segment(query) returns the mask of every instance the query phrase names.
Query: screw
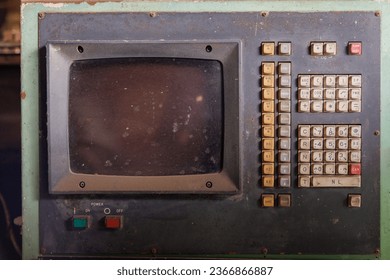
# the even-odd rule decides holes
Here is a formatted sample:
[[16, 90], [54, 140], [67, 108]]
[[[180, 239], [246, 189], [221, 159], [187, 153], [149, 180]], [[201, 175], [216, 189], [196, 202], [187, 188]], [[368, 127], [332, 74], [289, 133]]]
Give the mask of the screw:
[[377, 129], [374, 133], [375, 136], [379, 136], [380, 135], [380, 131], [378, 130]]
[[149, 16], [153, 18], [156, 17], [157, 13], [156, 15], [156, 12], [151, 12], [150, 11]]
[[261, 16], [266, 17], [269, 15], [269, 12], [267, 12], [263, 11], [262, 13], [261, 11]]
[[86, 185], [87, 184], [83, 181], [81, 181], [80, 183], [79, 181], [79, 186], [80, 188], [84, 188]]
[[151, 253], [154, 255], [158, 254], [157, 253], [157, 249], [155, 248], [151, 248]]
[[45, 13], [40, 12], [39, 14], [38, 12], [38, 19], [43, 19], [45, 17]]
[[375, 16], [379, 17], [381, 15], [380, 11], [376, 11], [375, 14]]
[[211, 181], [207, 181], [206, 184], [207, 189], [208, 188], [212, 188], [212, 184], [213, 185]]
[[266, 248], [262, 248], [262, 253], [265, 255], [267, 255], [268, 251], [268, 249]]

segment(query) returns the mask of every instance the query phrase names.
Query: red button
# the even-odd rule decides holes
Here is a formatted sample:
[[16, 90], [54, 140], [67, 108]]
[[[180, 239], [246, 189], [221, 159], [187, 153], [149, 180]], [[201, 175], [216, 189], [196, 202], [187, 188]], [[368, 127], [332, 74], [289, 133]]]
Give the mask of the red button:
[[348, 45], [348, 51], [349, 55], [361, 55], [362, 53], [362, 43], [360, 42], [349, 42]]
[[360, 175], [361, 173], [361, 164], [350, 164], [349, 169], [350, 169], [349, 171], [350, 175]]
[[106, 216], [105, 219], [105, 227], [111, 229], [117, 229], [121, 228], [121, 216]]

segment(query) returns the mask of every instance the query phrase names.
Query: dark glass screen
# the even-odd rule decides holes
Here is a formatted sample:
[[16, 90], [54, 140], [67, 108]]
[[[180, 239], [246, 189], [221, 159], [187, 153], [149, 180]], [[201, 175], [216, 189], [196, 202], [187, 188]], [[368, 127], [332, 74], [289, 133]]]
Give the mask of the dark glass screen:
[[70, 67], [69, 101], [69, 137], [70, 169], [75, 173], [110, 175], [147, 176], [197, 174], [214, 173], [220, 171], [222, 166], [223, 108], [223, 87], [222, 66], [220, 62], [213, 60], [161, 58], [113, 58], [75, 61]]

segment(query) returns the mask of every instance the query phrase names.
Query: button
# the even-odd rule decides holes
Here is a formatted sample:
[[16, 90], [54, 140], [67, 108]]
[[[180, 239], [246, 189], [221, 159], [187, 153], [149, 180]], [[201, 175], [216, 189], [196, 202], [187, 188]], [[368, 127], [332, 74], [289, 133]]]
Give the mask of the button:
[[321, 151], [313, 151], [311, 154], [312, 163], [313, 162], [322, 162], [323, 160], [323, 152]]
[[263, 101], [262, 104], [262, 112], [265, 113], [270, 113], [274, 112], [274, 101], [272, 101], [266, 100], [268, 101]]
[[279, 82], [279, 87], [282, 88], [290, 88], [291, 86], [291, 76], [287, 75], [280, 75], [278, 80]]
[[360, 88], [362, 84], [361, 83], [361, 75], [353, 75], [349, 76], [349, 86], [353, 88]]
[[274, 176], [269, 175], [267, 176], [262, 176], [262, 187], [269, 188], [270, 186], [270, 188], [274, 187]]
[[291, 89], [287, 88], [282, 88], [278, 90], [278, 95], [279, 99], [289, 100], [291, 97]]
[[299, 137], [303, 137], [307, 138], [310, 137], [310, 125], [299, 125], [298, 128], [298, 133]]
[[303, 101], [298, 101], [298, 112], [310, 112], [310, 101], [306, 101], [307, 100]]
[[290, 138], [290, 126], [279, 126], [278, 131], [278, 137], [285, 138]]
[[319, 75], [312, 75], [311, 78], [311, 87], [322, 88], [323, 86], [323, 76]]
[[320, 100], [323, 99], [323, 89], [312, 89], [311, 92], [311, 98], [314, 99]]
[[282, 150], [290, 150], [291, 146], [290, 142], [291, 142], [289, 138], [282, 138], [284, 139], [279, 139], [278, 146], [279, 149]]
[[274, 126], [267, 125], [262, 127], [262, 137], [268, 137], [273, 138], [274, 136]]
[[310, 187], [310, 176], [298, 176], [298, 187]]
[[298, 142], [299, 149], [308, 150], [310, 150], [310, 139], [308, 138], [302, 138], [304, 139], [299, 139]]
[[311, 136], [314, 137], [323, 137], [323, 126], [321, 125], [313, 125], [311, 128]]
[[291, 42], [279, 42], [278, 45], [278, 54], [281, 55], [291, 55]]
[[279, 174], [284, 175], [289, 175], [291, 171], [291, 167], [290, 164], [280, 164], [278, 167]]
[[347, 175], [348, 173], [348, 164], [336, 164], [336, 173], [342, 175]]
[[311, 166], [311, 170], [312, 174], [320, 175], [323, 174], [323, 164], [312, 164]]
[[327, 88], [334, 88], [336, 83], [336, 77], [333, 75], [326, 75], [324, 78], [324, 86]]
[[311, 102], [311, 112], [322, 112], [323, 110], [323, 101], [315, 101]]
[[263, 75], [274, 75], [274, 69], [275, 67], [273, 62], [264, 62], [263, 64], [262, 62], [261, 73]]
[[106, 216], [105, 219], [104, 223], [106, 228], [111, 229], [118, 229], [122, 227], [122, 217], [120, 216]]
[[291, 195], [289, 194], [278, 194], [278, 206], [281, 207], [290, 207], [291, 205]]
[[361, 89], [359, 88], [357, 89], [349, 89], [349, 98], [353, 100], [361, 100]]
[[348, 207], [353, 208], [360, 208], [361, 206], [361, 194], [348, 194], [348, 198], [347, 199], [348, 203]]
[[349, 174], [354, 175], [361, 175], [361, 164], [357, 163], [353, 163], [355, 164], [350, 164], [349, 167]]
[[84, 229], [88, 228], [88, 224], [89, 218], [88, 216], [75, 215], [72, 219], [72, 227], [75, 229]]
[[298, 86], [302, 88], [309, 88], [310, 86], [310, 75], [299, 75], [298, 78]]
[[274, 194], [262, 194], [261, 197], [261, 203], [263, 207], [274, 207], [274, 203], [275, 197], [274, 199]]
[[262, 152], [262, 161], [265, 162], [274, 162], [274, 151], [270, 150], [266, 150]]
[[335, 149], [336, 145], [336, 140], [334, 139], [325, 139], [325, 149], [332, 150], [330, 149]]
[[267, 88], [273, 88], [274, 86], [274, 76], [272, 75], [263, 75], [261, 81], [262, 81], [261, 86]]
[[349, 146], [351, 150], [360, 150], [361, 148], [361, 139], [350, 139], [349, 142]]
[[262, 114], [262, 124], [267, 125], [273, 125], [274, 123], [274, 114], [272, 113], [265, 113], [267, 114]]
[[327, 100], [328, 101], [324, 101], [324, 112], [335, 112], [336, 107], [336, 103], [335, 101], [331, 101]]
[[290, 162], [291, 160], [290, 155], [290, 151], [280, 151], [278, 155], [279, 156], [278, 160], [279, 158], [279, 162]]
[[309, 100], [310, 98], [310, 89], [299, 89], [298, 92], [298, 97], [301, 101], [303, 99], [305, 100]]
[[336, 157], [337, 161], [340, 162], [347, 162], [348, 160], [348, 152], [346, 151], [338, 151]]
[[344, 99], [344, 100], [348, 99], [348, 89], [344, 88], [340, 88], [342, 89], [337, 89], [336, 92], [336, 98], [339, 99]]
[[361, 112], [361, 101], [350, 101], [349, 106], [349, 112]]
[[291, 75], [291, 63], [287, 62], [282, 62], [280, 63], [279, 64], [278, 71], [279, 75]]
[[348, 87], [349, 79], [347, 75], [340, 75], [336, 77], [337, 87], [341, 87], [344, 88]]
[[359, 151], [350, 151], [349, 154], [349, 158], [350, 162], [361, 162], [361, 152]]
[[324, 127], [325, 132], [325, 136], [328, 137], [335, 137], [336, 133], [336, 127], [334, 126], [330, 126], [328, 125]]
[[310, 162], [310, 152], [308, 151], [300, 151], [299, 153], [298, 151], [298, 156], [299, 162]]
[[318, 150], [322, 150], [323, 148], [323, 139], [313, 139], [311, 145], [312, 149]]
[[334, 88], [332, 89], [325, 89], [324, 92], [324, 98], [330, 100], [335, 99], [336, 93], [335, 89]]
[[262, 99], [269, 100], [274, 100], [274, 88], [263, 88], [262, 91]]
[[279, 176], [278, 180], [279, 182], [279, 186], [282, 187], [290, 187], [291, 185], [291, 180], [290, 176]]
[[263, 164], [262, 167], [262, 174], [271, 175], [275, 174], [274, 173], [274, 164]]
[[336, 106], [336, 111], [339, 112], [348, 112], [349, 106], [349, 105], [348, 101], [337, 101]]
[[362, 43], [360, 42], [349, 42], [348, 45], [348, 54], [351, 55], [361, 55], [362, 53]]
[[359, 125], [353, 125], [349, 126], [349, 135], [350, 137], [359, 138], [361, 137], [361, 126]]
[[359, 176], [329, 176], [319, 175], [317, 176], [312, 176], [312, 186], [315, 187], [360, 187], [361, 185], [361, 177]]
[[337, 50], [337, 46], [336, 42], [325, 42], [324, 45], [324, 54], [327, 55], [336, 55]]
[[274, 55], [275, 43], [273, 42], [265, 42], [261, 44], [261, 49], [262, 55]]
[[336, 136], [339, 137], [348, 137], [348, 126], [343, 126], [345, 125], [341, 126], [342, 125], [336, 127]]
[[335, 173], [335, 164], [324, 164], [324, 174], [330, 175], [334, 175]]
[[310, 175], [310, 164], [299, 164], [298, 166], [298, 170], [299, 174], [306, 175]]
[[316, 42], [312, 42], [311, 45], [311, 55], [316, 56], [324, 55], [323, 54], [323, 45], [325, 45], [321, 42], [322, 43]]
[[282, 113], [278, 115], [278, 123], [281, 125], [290, 125], [291, 121], [291, 115], [288, 113]]
[[262, 139], [262, 149], [269, 150], [274, 150], [274, 139], [272, 138], [268, 139]]
[[280, 112], [290, 112], [291, 110], [291, 102], [289, 101], [279, 101], [278, 106], [279, 113]]
[[336, 144], [337, 149], [345, 150], [348, 149], [348, 139], [337, 139]]
[[336, 158], [336, 154], [335, 151], [328, 151], [324, 152], [324, 161], [327, 162], [335, 162]]

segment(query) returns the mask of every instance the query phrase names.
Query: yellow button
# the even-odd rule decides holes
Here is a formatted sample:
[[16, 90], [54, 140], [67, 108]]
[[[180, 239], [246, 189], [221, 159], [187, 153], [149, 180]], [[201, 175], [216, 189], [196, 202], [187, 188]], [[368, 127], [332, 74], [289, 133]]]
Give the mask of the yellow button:
[[268, 139], [263, 139], [262, 142], [262, 149], [267, 150], [274, 150], [274, 139], [272, 138], [266, 138]]
[[264, 44], [263, 42], [261, 46], [262, 54], [263, 55], [274, 55], [275, 47], [275, 43], [273, 42], [264, 42]]
[[274, 123], [274, 114], [272, 113], [267, 113], [262, 115], [262, 124], [265, 125], [273, 125]]
[[274, 180], [275, 180], [274, 176], [270, 175], [266, 175], [268, 176], [263, 176], [262, 179], [262, 187], [266, 188], [270, 188], [274, 187]]
[[275, 91], [274, 88], [263, 88], [262, 91], [262, 99], [267, 100], [274, 100]]
[[262, 167], [262, 173], [268, 175], [273, 175], [274, 173], [274, 164], [263, 164]]
[[278, 197], [278, 206], [281, 207], [290, 207], [291, 205], [291, 195], [289, 194], [279, 194]]
[[272, 62], [268, 62], [266, 63], [262, 63], [262, 67], [261, 72], [262, 75], [274, 75], [274, 69], [275, 67], [273, 62], [271, 63]]
[[261, 198], [262, 206], [265, 207], [274, 207], [274, 194], [262, 194]]
[[274, 151], [272, 150], [266, 150], [262, 152], [262, 161], [265, 162], [274, 162]]
[[262, 112], [265, 113], [270, 113], [274, 112], [274, 101], [272, 101], [266, 100], [268, 101], [263, 101], [262, 104]]
[[273, 88], [274, 86], [274, 81], [275, 77], [271, 75], [263, 75], [262, 77], [262, 81], [261, 86], [267, 88]]
[[262, 127], [262, 137], [272, 137], [270, 138], [274, 137], [274, 126], [268, 125]]

